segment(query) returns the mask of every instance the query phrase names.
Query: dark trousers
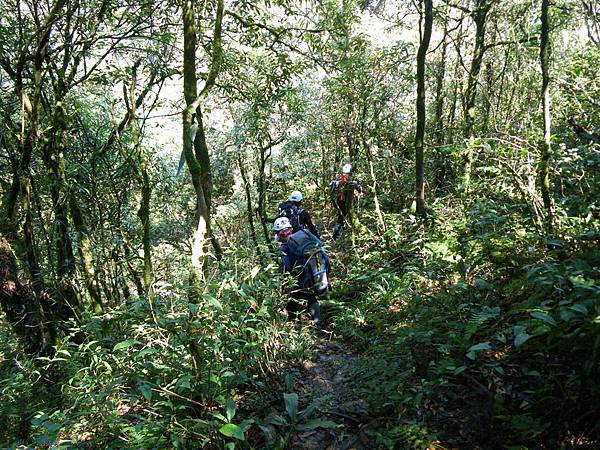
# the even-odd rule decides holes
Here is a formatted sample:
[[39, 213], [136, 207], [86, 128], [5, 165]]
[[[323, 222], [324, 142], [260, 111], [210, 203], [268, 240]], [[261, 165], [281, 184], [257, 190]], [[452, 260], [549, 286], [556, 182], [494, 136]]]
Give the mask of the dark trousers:
[[302, 290], [298, 290], [291, 293], [292, 300], [287, 303], [286, 308], [290, 320], [296, 320], [298, 314], [302, 309], [302, 303], [298, 300], [305, 300], [307, 303], [307, 308], [312, 318], [316, 323], [320, 323], [320, 308], [315, 294], [311, 292], [307, 292]]

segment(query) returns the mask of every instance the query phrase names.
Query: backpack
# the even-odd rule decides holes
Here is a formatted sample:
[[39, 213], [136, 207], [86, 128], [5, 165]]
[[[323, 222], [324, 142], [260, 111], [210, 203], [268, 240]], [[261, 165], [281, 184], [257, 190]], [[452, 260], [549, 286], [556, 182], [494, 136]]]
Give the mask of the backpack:
[[328, 256], [322, 242], [311, 233], [305, 230], [300, 230], [290, 236], [287, 242], [287, 250], [292, 256], [296, 258], [296, 264], [302, 266], [302, 275], [300, 279], [300, 287], [303, 289], [312, 289], [315, 294], [319, 295], [326, 291], [329, 286], [329, 277], [330, 265]]
[[304, 229], [304, 225], [300, 221], [300, 216], [304, 210], [302, 207], [296, 206], [293, 202], [290, 201], [279, 204], [279, 217], [287, 217], [290, 221], [294, 232]]
[[332, 183], [332, 193], [335, 199], [340, 202], [344, 202], [346, 197], [346, 183], [349, 178], [349, 174], [343, 174], [341, 175], [337, 175], [335, 179]]

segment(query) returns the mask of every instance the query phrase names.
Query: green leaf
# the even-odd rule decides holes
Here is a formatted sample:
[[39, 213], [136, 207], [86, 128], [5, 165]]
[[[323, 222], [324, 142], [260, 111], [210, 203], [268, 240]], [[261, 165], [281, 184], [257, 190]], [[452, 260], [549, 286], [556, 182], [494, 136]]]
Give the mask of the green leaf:
[[226, 408], [227, 422], [231, 422], [236, 413], [236, 407], [234, 402], [232, 399], [228, 399], [226, 403]]
[[486, 342], [479, 343], [472, 346], [468, 349], [469, 352], [484, 351], [490, 350], [491, 348], [490, 344], [487, 340]]
[[137, 358], [141, 358], [145, 356], [153, 354], [158, 352], [158, 349], [154, 348], [147, 348], [143, 350], [136, 355]]
[[552, 316], [545, 312], [539, 311], [535, 311], [530, 313], [530, 315], [534, 318], [542, 320], [551, 325], [554, 326], [557, 324], [555, 320]]
[[274, 414], [274, 415], [269, 416], [268, 421], [270, 424], [279, 426], [283, 426], [288, 424], [288, 423], [285, 418], [278, 414]]
[[297, 425], [296, 428], [298, 431], [311, 430], [318, 428], [324, 428], [328, 429], [335, 428], [339, 425], [333, 421], [316, 419], [312, 419], [304, 423]]
[[226, 424], [219, 429], [219, 432], [224, 435], [228, 437], [232, 437], [239, 440], [244, 441], [245, 439], [244, 434], [241, 428], [238, 426], [234, 424], [228, 423], [230, 424]]
[[581, 313], [585, 315], [589, 314], [587, 309], [584, 305], [580, 304], [575, 304], [569, 307], [569, 308], [573, 310]]
[[151, 401], [152, 399], [152, 391], [150, 385], [147, 384], [143, 384], [139, 386], [139, 390], [147, 401]]
[[133, 346], [139, 343], [138, 341], [133, 339], [128, 339], [130, 340], [123, 341], [118, 343], [114, 346], [113, 351], [114, 352], [118, 350], [122, 350]]
[[224, 309], [223, 308], [221, 302], [214, 297], [210, 295], [206, 294], [208, 295], [204, 295], [203, 297], [209, 304], [213, 306], [220, 312]]
[[465, 366], [459, 366], [453, 370], [453, 374], [456, 375], [458, 375], [467, 369], [467, 367]]
[[284, 399], [286, 410], [293, 422], [297, 421], [298, 405], [298, 395], [295, 393], [284, 393]]
[[515, 337], [514, 342], [515, 346], [518, 347], [524, 343], [532, 337], [526, 332], [525, 327], [521, 326], [515, 326], [514, 329], [514, 333]]

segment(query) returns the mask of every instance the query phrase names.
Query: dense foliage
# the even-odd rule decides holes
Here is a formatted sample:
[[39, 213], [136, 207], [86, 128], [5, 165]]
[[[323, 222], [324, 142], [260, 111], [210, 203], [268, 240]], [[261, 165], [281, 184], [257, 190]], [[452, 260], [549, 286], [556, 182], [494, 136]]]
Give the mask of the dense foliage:
[[[496, 2], [492, 0], [422, 1], [286, 1], [57, 0], [45, 3], [8, 0], [0, 4], [0, 343], [0, 448], [597, 448], [600, 443], [600, 107], [600, 12], [592, 0]], [[286, 310], [294, 280], [281, 272], [270, 219], [292, 190], [299, 190], [324, 239], [333, 266], [331, 290], [320, 299], [324, 323], [321, 330], [307, 320], [289, 321]], [[338, 212], [332, 204], [330, 182], [346, 163], [353, 164], [352, 183], [361, 180], [363, 195], [350, 196], [341, 237], [331, 238]]]

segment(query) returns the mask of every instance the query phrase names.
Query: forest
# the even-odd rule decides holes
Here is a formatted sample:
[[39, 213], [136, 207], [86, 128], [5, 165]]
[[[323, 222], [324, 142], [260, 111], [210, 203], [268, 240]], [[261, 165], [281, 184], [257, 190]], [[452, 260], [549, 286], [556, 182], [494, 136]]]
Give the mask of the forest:
[[[600, 449], [600, 0], [0, 0], [0, 448], [253, 449]], [[280, 204], [297, 197], [314, 224], [318, 255], [328, 262], [327, 291], [315, 293], [300, 282], [313, 256], [287, 270], [292, 241], [298, 224], [281, 218]]]

